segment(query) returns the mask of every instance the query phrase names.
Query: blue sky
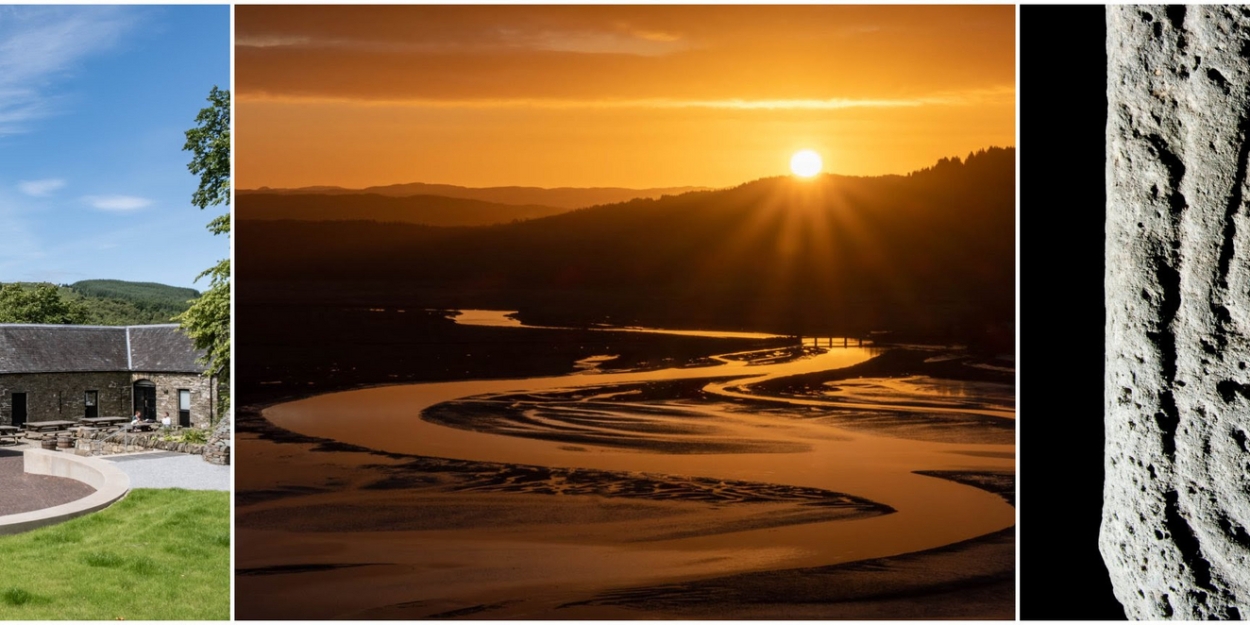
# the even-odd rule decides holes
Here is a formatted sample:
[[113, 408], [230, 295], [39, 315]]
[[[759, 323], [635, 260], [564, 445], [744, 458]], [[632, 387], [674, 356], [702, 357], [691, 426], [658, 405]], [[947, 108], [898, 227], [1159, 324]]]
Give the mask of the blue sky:
[[85, 279], [124, 279], [204, 289], [207, 282], [193, 283], [199, 273], [229, 255], [229, 239], [209, 233], [205, 227], [211, 218], [228, 210], [225, 206], [200, 210], [189, 203], [199, 179], [186, 169], [191, 153], [182, 151], [185, 135], [214, 85], [226, 90], [230, 82], [229, 6], [0, 6], [0, 282], [27, 281], [70, 283]]

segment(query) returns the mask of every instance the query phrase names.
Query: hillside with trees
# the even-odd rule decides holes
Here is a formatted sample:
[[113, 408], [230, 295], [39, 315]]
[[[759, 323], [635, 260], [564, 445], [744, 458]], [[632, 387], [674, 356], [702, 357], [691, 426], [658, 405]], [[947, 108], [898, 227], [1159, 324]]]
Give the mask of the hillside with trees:
[[747, 328], [793, 334], [890, 330], [935, 336], [965, 337], [989, 331], [1009, 334], [1014, 321], [1015, 211], [1015, 149], [991, 148], [903, 176], [857, 177], [826, 175], [810, 180], [781, 177], [761, 179], [732, 188], [592, 207], [519, 223], [475, 228], [444, 228], [363, 222], [316, 223], [250, 222], [239, 228], [237, 247], [245, 280], [327, 280], [389, 284], [414, 300], [442, 307], [513, 307], [532, 320], [563, 323], [630, 322], [681, 327]]
[[313, 196], [352, 195], [374, 195], [397, 198], [401, 197], [430, 196], [473, 200], [502, 205], [555, 207], [564, 211], [597, 205], [622, 202], [642, 198], [655, 198], [706, 189], [702, 187], [676, 187], [637, 189], [613, 187], [600, 187], [580, 188], [572, 187], [548, 188], [513, 186], [476, 188], [442, 184], [416, 183], [405, 183], [355, 189], [327, 186], [307, 187], [292, 189], [273, 189], [265, 187], [253, 190], [239, 190], [239, 200], [249, 194]]
[[0, 323], [34, 323], [112, 325], [134, 325], [171, 323], [172, 318], [189, 307], [189, 301], [199, 296], [196, 290], [153, 283], [130, 282], [117, 280], [88, 280], [61, 286], [45, 283], [11, 283], [0, 285]]
[[502, 204], [469, 199], [424, 195], [393, 197], [375, 194], [306, 194], [239, 192], [237, 196], [238, 207], [236, 218], [240, 220], [267, 220], [342, 221], [359, 220], [445, 226], [470, 226], [498, 224], [559, 214], [570, 209], [528, 204], [524, 205]]

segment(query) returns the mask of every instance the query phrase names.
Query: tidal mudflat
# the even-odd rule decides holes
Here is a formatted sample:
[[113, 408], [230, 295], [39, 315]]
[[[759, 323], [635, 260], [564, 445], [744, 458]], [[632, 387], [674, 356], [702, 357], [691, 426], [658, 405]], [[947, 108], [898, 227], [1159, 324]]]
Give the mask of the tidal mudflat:
[[[1014, 393], [1012, 363], [934, 347], [820, 347], [770, 335], [723, 336], [664, 335], [666, 341], [702, 341], [679, 357], [649, 362], [608, 352], [569, 356], [562, 375], [473, 377], [325, 392], [279, 383], [245, 397], [238, 444], [249, 465], [239, 472], [237, 514], [237, 611], [241, 618], [1012, 618], [1014, 614]], [[458, 331], [553, 332], [584, 340], [587, 331], [527, 328], [499, 312], [467, 311], [458, 316], [425, 310], [458, 321]], [[467, 340], [457, 345], [487, 355], [492, 343]], [[610, 348], [622, 329], [598, 328]]]

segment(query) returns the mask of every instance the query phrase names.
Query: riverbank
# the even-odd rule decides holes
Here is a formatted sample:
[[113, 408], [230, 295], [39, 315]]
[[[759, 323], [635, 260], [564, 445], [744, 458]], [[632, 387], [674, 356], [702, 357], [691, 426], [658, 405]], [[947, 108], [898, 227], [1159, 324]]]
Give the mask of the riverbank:
[[[856, 432], [819, 421], [791, 421], [753, 409], [743, 410], [684, 391], [666, 397], [661, 387], [686, 383], [638, 380], [634, 395], [598, 388], [561, 393], [560, 384], [587, 387], [613, 376], [586, 375], [551, 381], [547, 407], [564, 421], [538, 417], [544, 428], [577, 426], [620, 440], [669, 436], [695, 422], [752, 439], [786, 441], [802, 450], [698, 453], [618, 450], [600, 440], [574, 442], [441, 427], [413, 418], [422, 406], [465, 397], [466, 386], [428, 395], [429, 385], [386, 387], [336, 396], [337, 409], [351, 406], [353, 421], [345, 436], [322, 437], [297, 434], [261, 419], [255, 406], [240, 417], [238, 446], [253, 466], [238, 482], [239, 612], [240, 618], [473, 616], [479, 618], [660, 618], [701, 613], [693, 618], [837, 618], [864, 596], [778, 603], [746, 593], [708, 613], [654, 601], [626, 605], [601, 599], [649, 584], [691, 584], [689, 598], [706, 595], [697, 581], [771, 572], [793, 592], [846, 562], [928, 551], [1001, 531], [1014, 523], [1014, 511], [1001, 498], [978, 489], [911, 471], [955, 471], [1012, 475], [1015, 446], [916, 441]], [[882, 618], [907, 618], [908, 609], [937, 608], [924, 597], [944, 598], [942, 614], [960, 618], [1010, 616], [1014, 546], [1003, 536], [948, 553], [905, 561], [892, 595], [875, 597]], [[897, 510], [888, 514], [845, 516], [792, 493], [837, 493]], [[973, 589], [944, 577], [938, 562], [964, 562], [948, 568], [970, 585], [998, 576], [975, 590], [984, 600], [957, 603], [954, 589]], [[684, 377], [702, 394], [697, 370], [672, 370], [656, 378]], [[590, 414], [570, 414], [559, 402], [578, 402]], [[995, 573], [964, 565], [994, 561]], [[518, 382], [497, 381], [501, 391]], [[353, 442], [363, 431], [370, 443]], [[412, 442], [428, 448], [413, 454]], [[761, 371], [743, 363], [741, 372]]]

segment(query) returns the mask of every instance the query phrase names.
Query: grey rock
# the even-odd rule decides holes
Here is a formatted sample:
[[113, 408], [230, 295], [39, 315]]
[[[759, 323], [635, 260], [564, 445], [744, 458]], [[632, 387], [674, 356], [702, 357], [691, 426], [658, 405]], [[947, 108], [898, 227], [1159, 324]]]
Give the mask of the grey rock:
[[1234, 6], [1116, 6], [1107, 8], [1108, 88], [1106, 266], [1106, 474], [1100, 548], [1117, 596], [1131, 619], [1250, 618], [1250, 298], [1250, 217], [1247, 213], [1247, 158], [1250, 147], [1250, 9]]
[[210, 463], [220, 465], [230, 465], [230, 455], [232, 440], [231, 416], [227, 414], [212, 431], [202, 452], [204, 460]]

